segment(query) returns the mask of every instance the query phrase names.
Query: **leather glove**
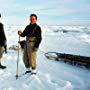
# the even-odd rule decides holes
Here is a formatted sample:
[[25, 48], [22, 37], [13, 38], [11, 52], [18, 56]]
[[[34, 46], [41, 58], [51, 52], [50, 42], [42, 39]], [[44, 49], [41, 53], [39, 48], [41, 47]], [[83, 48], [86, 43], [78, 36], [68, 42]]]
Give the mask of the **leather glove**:
[[5, 39], [4, 44], [5, 47], [7, 45], [7, 41]]
[[7, 53], [7, 41], [5, 39], [4, 44], [5, 53]]

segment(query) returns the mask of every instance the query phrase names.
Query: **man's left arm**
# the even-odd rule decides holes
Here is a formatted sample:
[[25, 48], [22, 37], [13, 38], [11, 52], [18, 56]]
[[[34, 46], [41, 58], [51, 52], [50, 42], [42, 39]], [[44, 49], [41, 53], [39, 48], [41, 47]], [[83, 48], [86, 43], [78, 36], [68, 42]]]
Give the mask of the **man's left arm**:
[[6, 45], [6, 36], [4, 30], [4, 26], [2, 24], [2, 33], [4, 45]]
[[42, 37], [41, 33], [42, 35], [41, 28], [38, 26], [36, 30], [37, 30], [36, 37], [36, 42], [34, 48], [37, 52], [38, 49], [42, 39]]

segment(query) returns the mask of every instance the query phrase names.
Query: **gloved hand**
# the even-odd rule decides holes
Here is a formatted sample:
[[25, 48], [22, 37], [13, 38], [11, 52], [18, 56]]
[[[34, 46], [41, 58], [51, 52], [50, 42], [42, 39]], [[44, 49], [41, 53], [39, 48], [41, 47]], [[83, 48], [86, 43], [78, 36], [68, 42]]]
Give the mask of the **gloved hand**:
[[4, 46], [5, 53], [7, 53], [7, 45]]
[[22, 31], [20, 30], [18, 30], [18, 35], [21, 35]]
[[4, 46], [8, 45], [7, 44], [7, 40], [4, 41]]
[[38, 51], [38, 48], [35, 48], [34, 46], [33, 51]]
[[4, 45], [5, 53], [7, 53], [7, 41], [4, 41]]

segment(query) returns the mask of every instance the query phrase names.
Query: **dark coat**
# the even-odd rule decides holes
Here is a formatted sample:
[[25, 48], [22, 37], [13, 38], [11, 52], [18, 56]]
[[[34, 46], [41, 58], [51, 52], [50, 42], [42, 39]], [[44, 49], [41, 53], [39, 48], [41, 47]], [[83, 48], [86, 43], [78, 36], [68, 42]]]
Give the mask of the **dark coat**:
[[4, 30], [3, 25], [4, 24], [0, 23], [0, 46], [5, 46], [6, 37], [5, 34]]
[[39, 26], [36, 24], [31, 25], [31, 24], [27, 26], [26, 26], [25, 30], [22, 32], [21, 36], [23, 37], [27, 36], [25, 37], [36, 37], [36, 42], [34, 46], [36, 48], [38, 48], [40, 43], [42, 39], [41, 33], [41, 29], [40, 26]]

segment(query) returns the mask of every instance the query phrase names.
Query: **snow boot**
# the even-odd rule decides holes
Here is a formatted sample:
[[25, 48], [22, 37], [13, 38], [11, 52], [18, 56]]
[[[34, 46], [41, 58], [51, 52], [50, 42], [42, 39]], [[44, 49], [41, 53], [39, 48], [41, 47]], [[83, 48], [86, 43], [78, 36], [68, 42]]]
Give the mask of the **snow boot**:
[[36, 70], [32, 70], [31, 74], [36, 74], [38, 72]]
[[31, 70], [27, 71], [26, 70], [25, 74], [30, 73], [31, 73]]
[[6, 66], [4, 66], [0, 64], [0, 69], [6, 69]]
[[27, 72], [26, 70], [25, 74], [30, 73], [31, 73], [31, 68], [27, 68]]

